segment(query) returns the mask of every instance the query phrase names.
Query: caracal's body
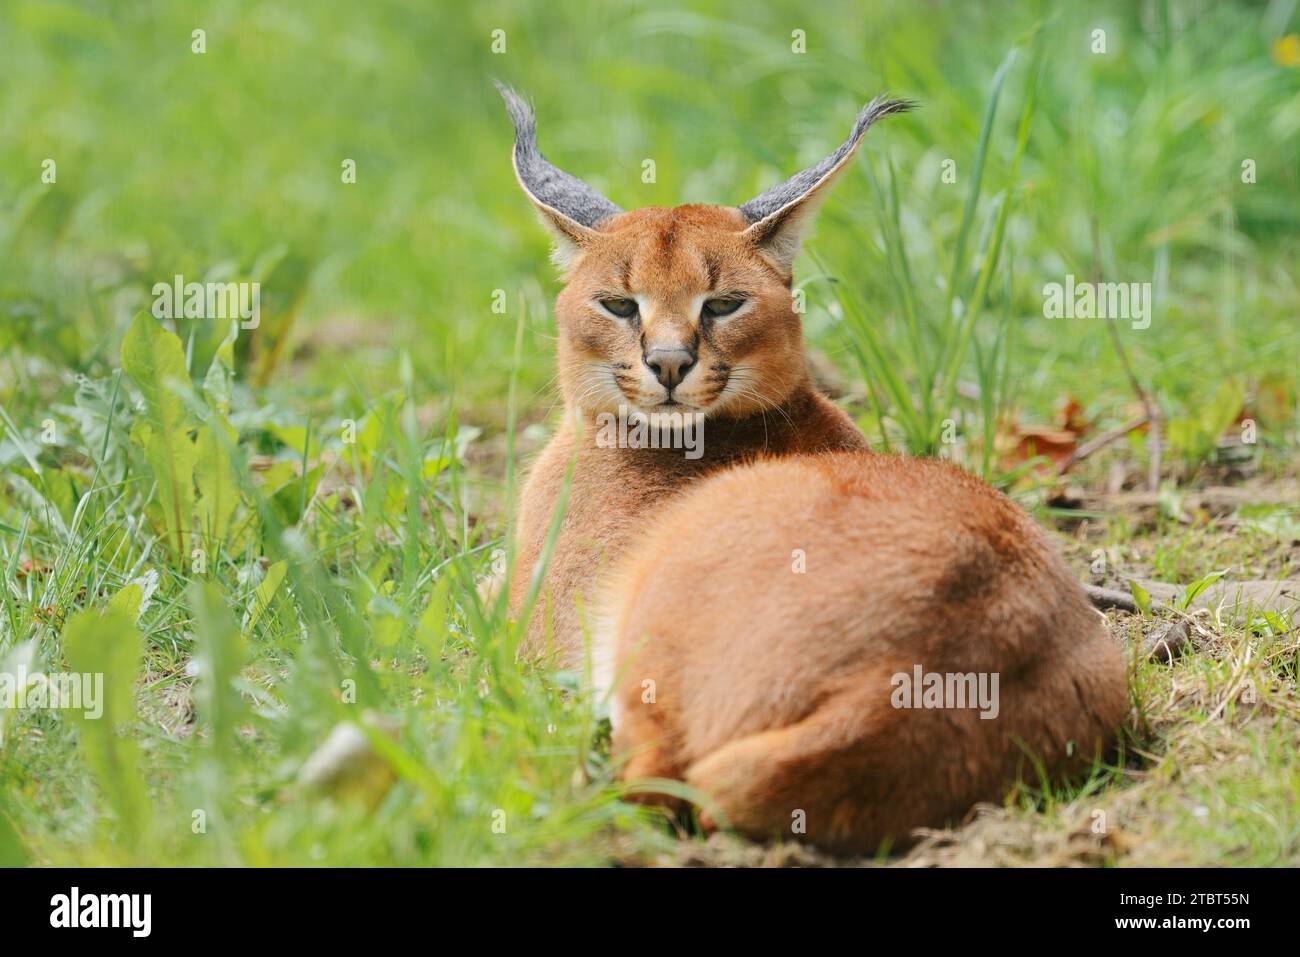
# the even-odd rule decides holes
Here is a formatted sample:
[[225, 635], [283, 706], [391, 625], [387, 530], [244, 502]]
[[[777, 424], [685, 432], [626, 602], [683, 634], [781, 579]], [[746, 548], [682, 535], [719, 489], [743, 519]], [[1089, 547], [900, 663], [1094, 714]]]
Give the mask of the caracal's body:
[[[705, 474], [756, 458], [865, 446], [862, 435], [842, 411], [807, 386], [777, 410], [738, 420], [707, 420], [700, 459], [688, 459], [680, 448], [602, 448], [597, 442], [599, 426], [590, 415], [584, 417], [581, 439], [575, 422], [567, 417], [532, 467], [522, 495], [516, 560], [519, 571], [533, 568], [539, 558], [570, 463], [579, 447], [561, 530], [548, 566], [539, 610], [533, 615], [522, 652], [530, 657], [551, 657], [568, 667], [581, 665], [584, 631], [589, 637], [595, 620], [589, 613], [596, 605], [612, 564], [654, 524], [666, 502]], [[513, 576], [511, 602], [517, 609], [526, 595], [530, 576], [520, 573]]]
[[[878, 98], [862, 110], [848, 139], [826, 159], [739, 207], [690, 206], [623, 211], [538, 153], [532, 111], [514, 93], [502, 89], [516, 129], [516, 176], [555, 237], [567, 282], [557, 301], [559, 380], [567, 415], [533, 467], [523, 493], [510, 604], [521, 611], [568, 471], [573, 467], [567, 509], [521, 652], [573, 667], [583, 662], [583, 632], [591, 633], [599, 691], [609, 696], [614, 750], [626, 776], [684, 779], [710, 800], [703, 825], [726, 823], [754, 837], [787, 835], [855, 852], [906, 840], [912, 827], [952, 820], [978, 800], [999, 798], [1017, 777], [1077, 769], [1103, 752], [1128, 707], [1124, 663], [1078, 585], [1030, 517], [991, 487], [944, 463], [871, 454], [849, 417], [810, 387], [799, 315], [793, 306], [791, 266], [807, 221], [874, 121], [908, 105]], [[630, 413], [702, 415], [705, 429], [698, 459], [677, 448], [604, 447], [599, 418]], [[899, 704], [897, 676], [923, 673], [995, 692], [979, 711], [964, 700]]]

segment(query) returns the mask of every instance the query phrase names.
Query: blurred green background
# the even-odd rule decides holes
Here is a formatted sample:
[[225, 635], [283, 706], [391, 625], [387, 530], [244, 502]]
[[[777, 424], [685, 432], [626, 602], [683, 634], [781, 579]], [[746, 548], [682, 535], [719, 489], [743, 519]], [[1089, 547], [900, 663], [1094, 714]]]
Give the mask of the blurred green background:
[[[1122, 349], [1167, 416], [1166, 477], [1193, 482], [1236, 417], [1258, 420], [1258, 463], [1275, 476], [1295, 470], [1300, 329], [1300, 41], [1296, 2], [756, 2], [354, 3], [4, 0], [0, 23], [0, 666], [75, 667], [102, 652], [126, 736], [46, 710], [0, 710], [0, 863], [643, 863], [672, 844], [668, 830], [619, 800], [597, 705], [574, 693], [578, 677], [516, 664], [513, 626], [477, 599], [473, 579], [499, 563], [510, 478], [555, 415], [552, 301], [559, 287], [543, 233], [510, 173], [511, 129], [491, 81], [501, 78], [536, 100], [542, 150], [625, 208], [695, 202], [738, 204], [835, 148], [863, 102], [885, 89], [922, 107], [880, 125], [834, 191], [795, 270], [821, 374], [877, 442], [933, 453], [934, 425], [954, 407], [983, 443], [1014, 422], [1047, 423], [1069, 397], [1096, 431], [1132, 417], [1135, 398], [1104, 321], [1045, 319], [1042, 288], [1067, 276], [1156, 285], [1150, 328], [1116, 325]], [[1262, 731], [1247, 773], [1192, 781], [1261, 814], [1208, 823], [1188, 810], [1215, 799], [1194, 791], [1148, 789], [1151, 860], [1275, 862], [1280, 828], [1296, 832], [1294, 723]], [[222, 352], [223, 323], [148, 318], [152, 285], [173, 278], [260, 280], [263, 324]], [[175, 465], [148, 442], [169, 415], [177, 447], [207, 456], [182, 482], [199, 506], [178, 521], [210, 549], [203, 570], [183, 554], [159, 491]], [[367, 728], [380, 758], [340, 772], [361, 794], [314, 796], [311, 757], [345, 723]], [[1076, 792], [1018, 792], [1025, 820], [1070, 834], [1070, 799], [1131, 782], [1118, 767]], [[1219, 555], [1174, 522], [1164, 570], [1205, 576]], [[184, 406], [163, 413], [148, 358], [189, 370]], [[1233, 688], [1243, 672], [1231, 659], [1201, 657], [1176, 679]], [[1175, 754], [1158, 735], [1188, 719], [1170, 707], [1136, 731], [1143, 754]], [[1294, 646], [1250, 659], [1282, 682], [1294, 710]], [[1166, 673], [1145, 669], [1134, 699], [1174, 702]], [[1237, 560], [1284, 573], [1294, 566], [1260, 547]], [[1140, 477], [1146, 451], [1136, 439], [1114, 456]], [[209, 505], [222, 495], [231, 509], [213, 533]], [[355, 420], [356, 444], [338, 437]]]
[[[460, 386], [468, 417], [500, 422], [519, 292], [531, 302], [523, 370], [525, 392], [544, 410], [551, 364], [549, 307], [557, 287], [543, 236], [510, 176], [510, 129], [490, 81], [499, 76], [536, 100], [542, 147], [556, 164], [586, 178], [624, 207], [691, 202], [739, 203], [833, 148], [862, 101], [884, 89], [919, 100], [923, 108], [870, 134], [869, 162], [893, 162], [914, 281], [924, 296], [945, 283], [993, 73], [1009, 49], [1043, 22], [1043, 70], [1007, 242], [1014, 251], [1018, 397], [1042, 416], [1064, 392], [1103, 407], [1127, 402], [1127, 390], [1099, 324], [1043, 319], [1041, 285], [1090, 273], [1094, 218], [1104, 278], [1150, 282], [1167, 254], [1167, 279], [1152, 329], [1127, 335], [1141, 365], [1177, 408], [1195, 405], [1208, 382], [1292, 377], [1296, 363], [1297, 239], [1300, 214], [1300, 71], [1286, 34], [1295, 30], [1295, 2], [945, 3], [374, 3], [112, 3], [15, 2], [1, 11], [0, 126], [5, 337], [40, 344], [38, 352], [78, 370], [106, 362], [153, 282], [180, 273], [191, 279], [284, 253], [280, 274], [263, 283], [268, 299], [299, 302], [284, 361], [299, 353], [299, 378], [318, 385], [348, 380], [381, 391], [398, 347], [409, 348], [420, 380], [436, 393]], [[889, 323], [894, 308], [879, 210], [865, 176], [846, 176], [826, 210], [813, 246]], [[1014, 63], [989, 147], [982, 209], [1004, 186], [1030, 61]], [[843, 361], [822, 292], [810, 287], [809, 336]], [[39, 182], [44, 159], [57, 160], [57, 190]], [[493, 289], [508, 290], [510, 314], [489, 311]], [[340, 183], [342, 160], [356, 160], [357, 183]], [[206, 54], [191, 53], [192, 30], [206, 30]], [[1257, 182], [1241, 183], [1242, 160], [1255, 160]], [[1092, 30], [1106, 30], [1106, 53], [1092, 53]], [[955, 160], [956, 184], [940, 181], [943, 160]], [[642, 183], [642, 160], [655, 160], [657, 182]], [[792, 53], [794, 30], [804, 31], [806, 53]], [[504, 31], [505, 53], [492, 53], [494, 30]]]

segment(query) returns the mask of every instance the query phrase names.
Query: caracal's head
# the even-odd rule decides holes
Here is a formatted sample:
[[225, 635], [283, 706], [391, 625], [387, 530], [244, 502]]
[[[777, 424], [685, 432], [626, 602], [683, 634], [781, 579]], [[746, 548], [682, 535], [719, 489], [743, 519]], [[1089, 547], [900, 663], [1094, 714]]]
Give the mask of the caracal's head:
[[515, 91], [500, 87], [515, 128], [514, 167], [517, 179], [554, 236], [567, 284], [557, 299], [560, 381], [567, 402], [588, 412], [618, 412], [620, 406], [647, 412], [682, 411], [737, 418], [779, 406], [807, 377], [800, 319], [794, 308], [791, 267], [804, 231], [835, 177], [849, 164], [869, 127], [881, 117], [910, 108], [909, 102], [877, 98], [861, 110], [847, 140], [828, 157], [738, 207], [689, 205], [672, 208], [648, 207], [625, 212], [580, 180], [550, 164], [537, 149], [533, 110]]

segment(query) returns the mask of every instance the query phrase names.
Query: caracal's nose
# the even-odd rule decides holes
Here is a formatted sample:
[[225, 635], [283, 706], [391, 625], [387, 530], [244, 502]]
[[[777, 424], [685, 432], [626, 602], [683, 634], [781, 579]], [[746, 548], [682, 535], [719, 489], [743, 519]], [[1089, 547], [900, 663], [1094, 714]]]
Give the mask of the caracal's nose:
[[643, 360], [646, 365], [655, 375], [660, 384], [670, 391], [682, 381], [697, 361], [694, 351], [684, 346], [674, 345], [657, 345], [644, 350]]

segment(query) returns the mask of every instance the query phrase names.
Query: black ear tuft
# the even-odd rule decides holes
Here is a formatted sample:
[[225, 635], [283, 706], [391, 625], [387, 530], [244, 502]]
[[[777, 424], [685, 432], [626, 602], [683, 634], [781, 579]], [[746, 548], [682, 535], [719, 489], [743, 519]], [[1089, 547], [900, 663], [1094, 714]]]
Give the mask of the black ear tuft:
[[890, 99], [883, 95], [878, 96], [862, 108], [848, 137], [838, 149], [821, 161], [805, 169], [740, 206], [739, 209], [749, 223], [754, 224], [770, 216], [807, 195], [844, 164], [856, 149], [870, 127], [878, 120], [891, 114], [909, 111], [917, 106], [912, 100]]
[[847, 140], [829, 156], [740, 206], [739, 210], [749, 224], [744, 234], [776, 265], [788, 273], [815, 212], [828, 193], [829, 185], [851, 160], [869, 128], [881, 117], [913, 109], [912, 101], [890, 99], [879, 95], [861, 109]]
[[590, 230], [622, 210], [579, 179], [557, 168], [547, 161], [537, 147], [535, 114], [530, 104], [514, 90], [497, 81], [496, 86], [503, 98], [514, 127], [516, 139], [513, 155], [514, 167], [519, 182], [544, 214], [553, 213]]

